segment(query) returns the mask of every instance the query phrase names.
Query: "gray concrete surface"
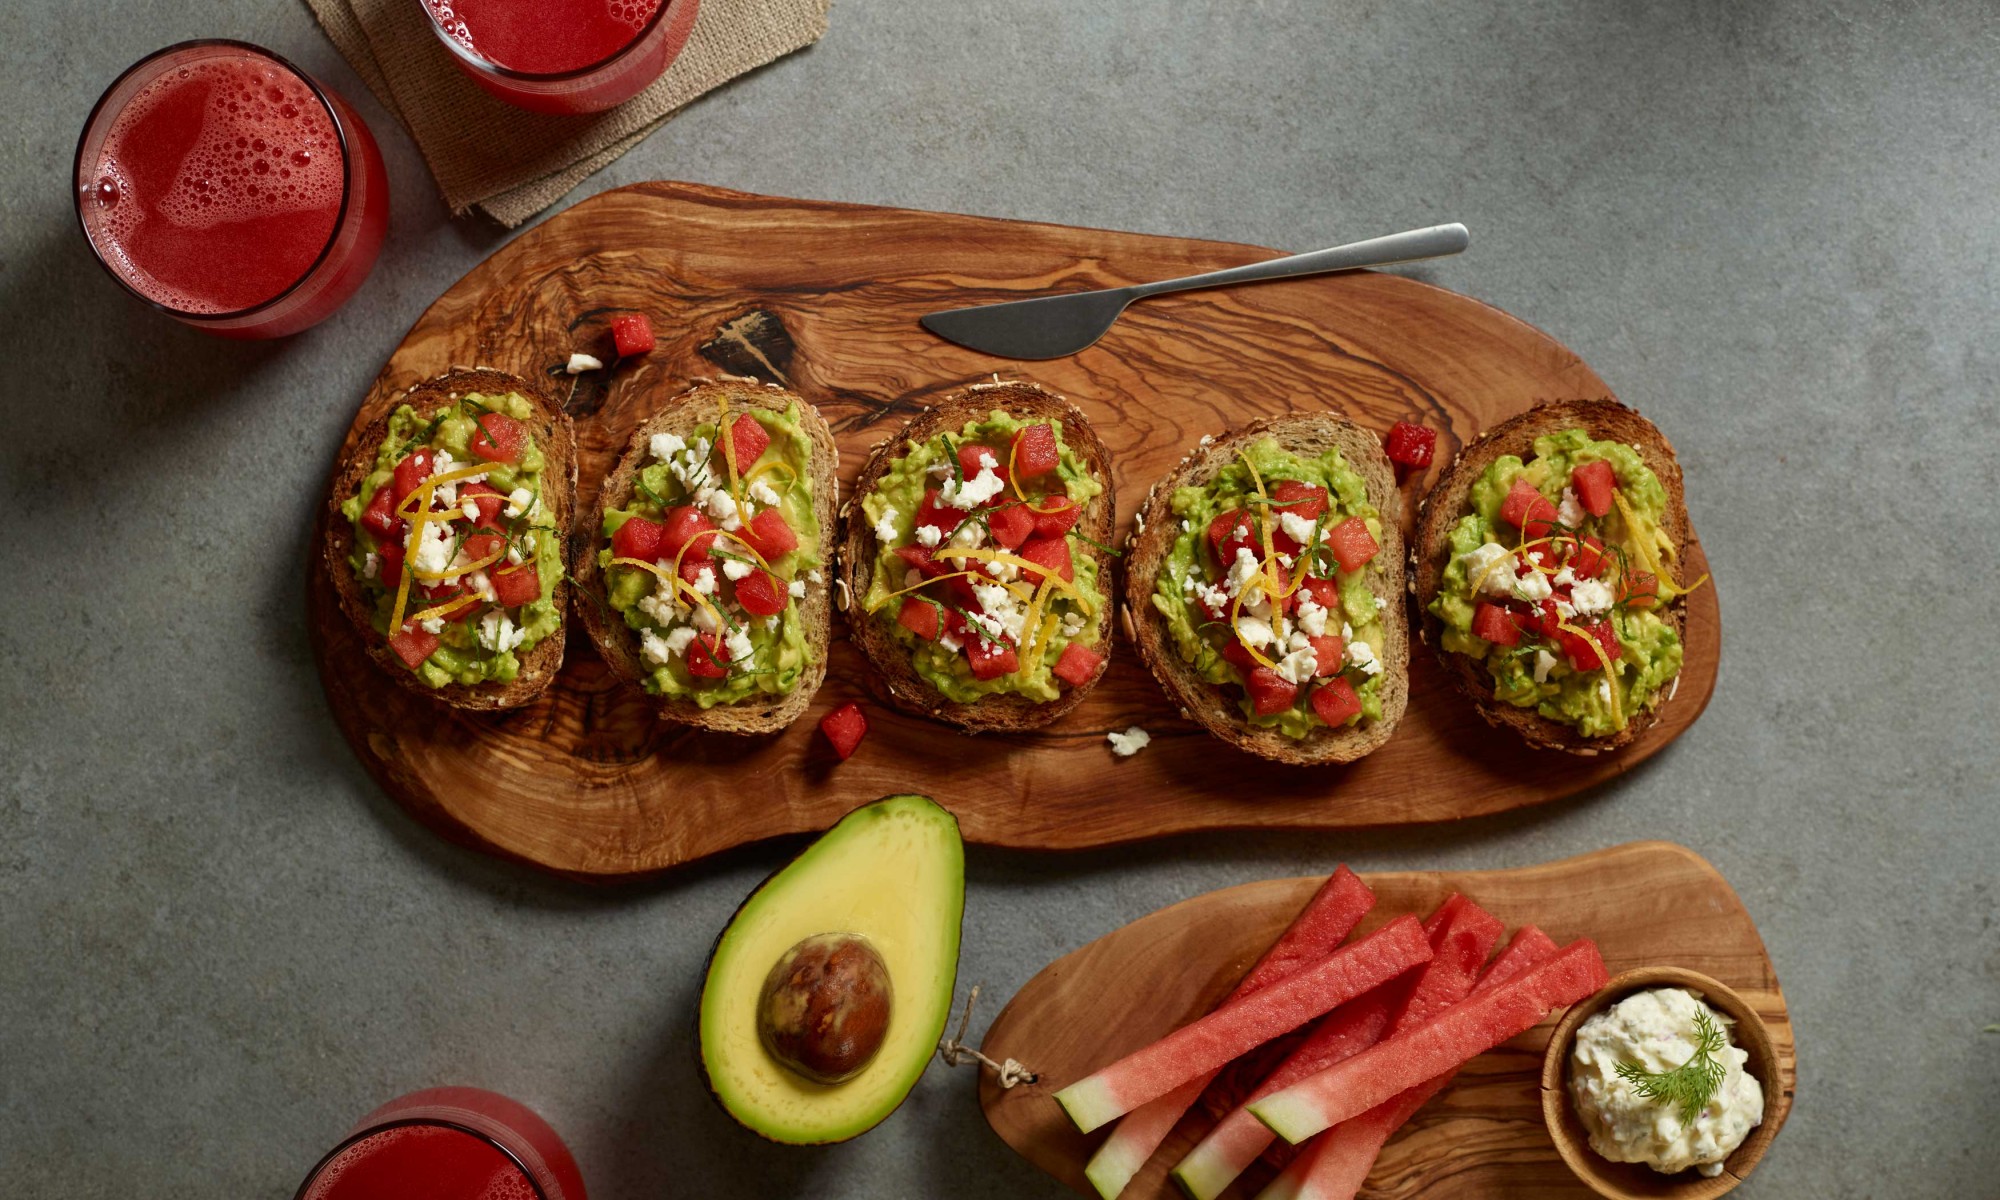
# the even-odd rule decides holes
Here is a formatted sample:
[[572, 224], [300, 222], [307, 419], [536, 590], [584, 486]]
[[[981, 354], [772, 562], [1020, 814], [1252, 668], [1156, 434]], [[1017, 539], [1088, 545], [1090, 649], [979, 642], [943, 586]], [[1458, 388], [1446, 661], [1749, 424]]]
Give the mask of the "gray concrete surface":
[[[1706, 853], [1741, 890], [1775, 957], [1802, 1043], [1800, 1104], [1747, 1197], [1964, 1197], [2000, 1195], [2000, 1017], [1995, 728], [2000, 252], [2000, 39], [1988, 4], [1761, 3], [1069, 4], [845, 0], [823, 44], [707, 99], [582, 190], [669, 176], [755, 190], [1226, 238], [1301, 249], [1448, 218], [1472, 226], [1475, 250], [1424, 274], [1509, 310], [1559, 336], [1676, 439], [1727, 611], [1727, 651], [1714, 706], [1680, 744], [1622, 783], [1571, 803], [1461, 825], [1325, 837], [1204, 836], [1062, 858], [974, 851], [962, 975], [1006, 996], [1051, 957], [1170, 900], [1250, 879], [1330, 866], [1522, 866], [1635, 838], [1674, 838]], [[738, 899], [787, 849], [765, 846], [640, 887], [574, 887], [447, 846], [411, 822], [362, 775], [327, 719], [303, 638], [302, 534], [330, 453], [382, 357], [431, 298], [505, 238], [487, 225], [446, 220], [412, 149], [296, 5], [230, 0], [101, 9], [33, 0], [0, 11], [0, 322], [9, 350], [0, 467], [0, 1173], [16, 1196], [280, 1196], [357, 1115], [400, 1090], [456, 1079], [503, 1089], [538, 1105], [571, 1140], [596, 1196], [1046, 1196], [1057, 1190], [987, 1133], [965, 1075], [934, 1068], [900, 1114], [854, 1145], [777, 1151], [726, 1125], [694, 1083], [688, 1029], [705, 948]], [[98, 273], [71, 224], [64, 188], [74, 136], [95, 94], [125, 63], [172, 39], [244, 36], [299, 59], [360, 102], [389, 154], [395, 198], [393, 240], [360, 300], [322, 328], [281, 345], [221, 345], [140, 311]]]

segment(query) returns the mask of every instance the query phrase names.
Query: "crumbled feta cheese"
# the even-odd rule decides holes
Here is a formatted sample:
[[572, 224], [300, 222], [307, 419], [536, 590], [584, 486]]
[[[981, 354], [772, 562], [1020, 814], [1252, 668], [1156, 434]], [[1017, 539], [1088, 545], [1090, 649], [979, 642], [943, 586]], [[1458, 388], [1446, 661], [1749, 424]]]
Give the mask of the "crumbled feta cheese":
[[506, 562], [510, 565], [518, 565], [523, 561], [523, 557], [519, 549], [509, 544], [506, 553]]
[[499, 610], [491, 610], [481, 617], [478, 632], [478, 639], [481, 645], [494, 652], [505, 652], [513, 650], [523, 643], [527, 635], [526, 630], [517, 626], [505, 613]]
[[573, 376], [590, 371], [602, 369], [603, 363], [595, 357], [587, 354], [579, 353], [572, 353], [565, 366], [565, 371]]
[[990, 564], [991, 575], [1002, 582], [1012, 582], [1019, 578], [1020, 568], [1011, 562], [997, 561]]
[[1572, 602], [1577, 613], [1588, 616], [1605, 612], [1613, 606], [1615, 599], [1614, 589], [1602, 580], [1584, 579], [1576, 582], [1572, 590]]
[[956, 531], [949, 540], [951, 545], [963, 548], [980, 548], [986, 541], [986, 529], [980, 522], [968, 522]]
[[1129, 757], [1137, 753], [1150, 743], [1150, 735], [1141, 727], [1133, 726], [1122, 732], [1112, 731], [1107, 734], [1107, 739], [1114, 754], [1120, 757]]
[[1273, 643], [1275, 639], [1271, 624], [1260, 618], [1242, 615], [1237, 622], [1237, 632], [1244, 643], [1254, 649], [1260, 649]]
[[1305, 684], [1313, 678], [1317, 669], [1317, 654], [1309, 647], [1293, 650], [1277, 660], [1275, 671], [1279, 676], [1296, 685]]
[[[1231, 596], [1241, 594], [1246, 583], [1261, 570], [1261, 564], [1250, 547], [1239, 547], [1223, 583], [1224, 590]], [[1252, 598], [1245, 595], [1245, 602], [1250, 603]], [[1260, 595], [1262, 589], [1252, 589]]]
[[1598, 692], [1599, 696], [1605, 703], [1609, 704], [1611, 699], [1611, 692], [1609, 678], [1605, 678], [1600, 680], [1598, 687]]
[[704, 634], [714, 633], [720, 626], [719, 618], [709, 606], [698, 606], [693, 609], [691, 620], [695, 629]]
[[712, 446], [707, 439], [697, 437], [668, 459], [669, 472], [689, 491], [695, 491], [706, 484], [709, 473], [708, 462]]
[[1204, 582], [1191, 575], [1186, 580], [1185, 589], [1190, 598], [1195, 600], [1211, 613], [1220, 613], [1227, 610], [1231, 597], [1222, 587]]
[[1073, 610], [1067, 612], [1063, 615], [1061, 629], [1064, 636], [1073, 638], [1081, 634], [1085, 627], [1085, 620], [1081, 614]]
[[1181, 529], [1183, 533], [1192, 532], [1192, 525], [1191, 521], [1187, 519], [1183, 519], [1180, 523]]
[[371, 551], [366, 553], [362, 573], [364, 578], [373, 579], [378, 577], [380, 564], [380, 557], [378, 553]]
[[673, 455], [685, 449], [687, 444], [679, 435], [672, 433], [656, 433], [649, 438], [649, 452], [653, 458], [662, 462], [670, 462]]
[[697, 502], [705, 505], [707, 511], [722, 530], [733, 532], [741, 528], [738, 506], [733, 496], [724, 488], [702, 488], [697, 493]]
[[1343, 621], [1341, 629], [1341, 635], [1344, 640], [1351, 640], [1353, 636], [1353, 630], [1351, 625]]
[[1512, 553], [1498, 543], [1486, 542], [1461, 555], [1466, 579], [1478, 593], [1499, 596], [1511, 594], [1517, 584]]
[[1285, 511], [1281, 514], [1279, 524], [1284, 533], [1293, 540], [1303, 545], [1311, 544], [1315, 522], [1291, 511]]
[[781, 502], [780, 494], [766, 481], [760, 478], [750, 483], [748, 490], [749, 497], [759, 503], [769, 507], [774, 507]]
[[537, 496], [526, 487], [517, 487], [508, 496], [504, 515], [510, 518], [516, 518], [528, 514], [537, 504]]
[[682, 655], [697, 636], [696, 628], [688, 625], [683, 625], [670, 630], [665, 636], [665, 645], [670, 655]]
[[485, 571], [479, 570], [471, 573], [467, 580], [468, 585], [472, 591], [482, 599], [490, 603], [497, 603], [497, 595]]
[[807, 574], [807, 578], [810, 583], [817, 585], [823, 583], [823, 578], [819, 569], [812, 569]]
[[1022, 637], [1026, 616], [1026, 609], [1006, 588], [997, 583], [973, 585], [973, 592], [985, 614], [997, 621], [1000, 629], [1009, 637], [1018, 642]]
[[885, 546], [893, 546], [899, 539], [897, 524], [898, 512], [894, 507], [887, 507], [873, 526], [873, 530], [878, 541]]
[[1548, 578], [1538, 571], [1530, 570], [1517, 577], [1512, 594], [1517, 598], [1532, 603], [1538, 603], [1549, 598], [1553, 590]]
[[1558, 521], [1574, 530], [1582, 525], [1586, 514], [1572, 487], [1563, 487], [1558, 508]]
[[477, 522], [480, 517], [480, 508], [474, 496], [466, 496], [461, 498], [458, 507], [459, 513], [469, 521]]
[[1566, 600], [1559, 597], [1554, 600], [1554, 605], [1559, 617], [1564, 620], [1571, 620], [1576, 614], [1576, 610], [1573, 604]]
[[1382, 670], [1382, 665], [1369, 644], [1361, 641], [1348, 641], [1346, 648], [1346, 657], [1350, 665], [1360, 670], [1367, 675], [1379, 675]]
[[432, 617], [420, 622], [424, 631], [433, 635], [442, 634], [444, 627], [444, 620], [440, 617]]
[[692, 586], [696, 592], [705, 595], [712, 595], [716, 592], [717, 584], [714, 571], [710, 565], [704, 564], [696, 569]]
[[781, 617], [775, 614], [767, 617], [763, 620], [764, 628], [769, 632], [775, 633], [779, 629], [781, 622]]
[[985, 463], [992, 456], [988, 453], [982, 460], [982, 468], [976, 475], [961, 481], [956, 477], [946, 482], [941, 491], [941, 501], [948, 506], [962, 510], [969, 511], [989, 502], [1005, 488], [1005, 484], [992, 468], [998, 463]]
[[725, 641], [730, 663], [747, 666], [754, 663], [754, 646], [747, 631], [740, 628], [729, 633]]
[[963, 649], [963, 641], [949, 630], [940, 632], [938, 644], [949, 652], [956, 653]]
[[917, 541], [928, 547], [935, 549], [938, 543], [944, 540], [944, 530], [940, 529], [934, 525], [918, 525], [917, 530]]
[[427, 521], [421, 529], [421, 543], [413, 548], [407, 544], [419, 534], [414, 528], [406, 538], [406, 559], [417, 571], [432, 574], [442, 573], [452, 564], [455, 549], [454, 538], [448, 526], [441, 522]]
[[739, 581], [747, 577], [754, 568], [750, 563], [734, 559], [724, 559], [722, 566], [723, 573], [730, 581]]
[[1313, 595], [1302, 588], [1298, 593], [1298, 622], [1303, 631], [1312, 636], [1324, 636], [1327, 624], [1328, 610], [1317, 602]]
[[804, 581], [798, 579], [794, 579], [788, 583], [788, 594], [794, 599], [803, 599], [806, 594], [806, 585]]
[[1557, 660], [1547, 649], [1537, 649], [1533, 672], [1533, 679], [1537, 684], [1546, 682], [1550, 671], [1556, 664]]
[[1558, 587], [1572, 587], [1577, 580], [1572, 567], [1564, 566], [1556, 574], [1553, 578], [1553, 584]]

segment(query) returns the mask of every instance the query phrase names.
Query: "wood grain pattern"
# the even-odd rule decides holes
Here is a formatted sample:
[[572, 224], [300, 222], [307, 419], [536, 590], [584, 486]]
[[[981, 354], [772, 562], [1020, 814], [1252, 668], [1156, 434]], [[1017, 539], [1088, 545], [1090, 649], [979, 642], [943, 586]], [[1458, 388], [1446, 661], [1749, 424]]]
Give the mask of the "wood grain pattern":
[[[1054, 1091], [1210, 1010], [1293, 918], [1322, 879], [1313, 877], [1252, 883], [1206, 894], [1157, 911], [1100, 938], [1049, 965], [1017, 993], [988, 1029], [981, 1050], [997, 1061], [1012, 1057], [1039, 1075], [1035, 1083], [1002, 1090], [990, 1072], [981, 1072], [979, 1099], [995, 1132], [1025, 1158], [1081, 1193], [1093, 1195], [1082, 1170], [1103, 1133], [1079, 1134], [1053, 1098]], [[1533, 922], [1562, 944], [1582, 935], [1594, 938], [1613, 974], [1648, 965], [1677, 965], [1704, 973], [1734, 988], [1762, 1018], [1777, 1052], [1781, 1084], [1766, 1097], [1766, 1124], [1773, 1137], [1788, 1116], [1796, 1086], [1796, 1050], [1786, 1004], [1762, 941], [1736, 894], [1714, 868], [1691, 850], [1668, 843], [1644, 841], [1526, 869], [1476, 872], [1400, 872], [1363, 875], [1379, 899], [1357, 936], [1405, 913], [1427, 914], [1452, 891], [1462, 891], [1512, 929]], [[1563, 1164], [1545, 1126], [1540, 1092], [1544, 1052], [1555, 1018], [1475, 1059], [1385, 1147], [1363, 1195], [1451, 1200], [1504, 1196], [1589, 1196], [1592, 1192]], [[1168, 1200], [1179, 1195], [1166, 1173], [1218, 1116], [1197, 1105], [1124, 1194], [1124, 1200]], [[1261, 1162], [1234, 1185], [1232, 1195], [1253, 1196], [1275, 1173]]]
[[[568, 406], [577, 423], [582, 480], [575, 510], [589, 513], [599, 478], [650, 401], [724, 368], [773, 376], [820, 407], [840, 439], [845, 483], [874, 444], [929, 401], [997, 371], [1065, 393], [1091, 416], [1116, 461], [1122, 532], [1147, 489], [1198, 437], [1279, 412], [1326, 407], [1381, 430], [1403, 417], [1441, 428], [1441, 460], [1478, 430], [1543, 399], [1609, 396], [1603, 381], [1560, 343], [1487, 305], [1400, 276], [1360, 273], [1163, 297], [1135, 306], [1096, 347], [1064, 361], [1013, 365], [941, 342], [917, 326], [922, 312], [1038, 291], [1106, 286], [1238, 265], [1278, 253], [1258, 247], [755, 196], [678, 183], [624, 187], [586, 201], [509, 243], [435, 302], [392, 355], [356, 414], [356, 433], [412, 383], [459, 364], [553, 377], [574, 349], [606, 353], [605, 320], [625, 308], [650, 313], [660, 340], [652, 356], [575, 379]], [[1389, 746], [1351, 767], [1281, 768], [1228, 750], [1171, 710], [1129, 646], [1119, 645], [1106, 678], [1080, 709], [1039, 733], [972, 738], [874, 707], [868, 743], [838, 768], [813, 727], [833, 705], [864, 696], [860, 660], [837, 627], [827, 683], [805, 718], [784, 733], [755, 741], [659, 726], [640, 696], [612, 680], [577, 632], [560, 679], [537, 703], [507, 714], [443, 714], [378, 679], [320, 577], [309, 588], [313, 642], [335, 721], [388, 793], [449, 837], [570, 875], [610, 878], [650, 873], [754, 840], [823, 828], [858, 801], [914, 787], [950, 806], [971, 842], [1052, 849], [1102, 845], [1196, 828], [1357, 826], [1463, 818], [1567, 796], [1632, 768], [1694, 722], [1715, 686], [1721, 629], [1713, 586], [1689, 599], [1686, 666], [1665, 720], [1634, 748], [1591, 761], [1535, 752], [1484, 724], [1423, 651], [1413, 656], [1411, 710]], [[1128, 762], [1112, 759], [1103, 735], [1136, 723], [1153, 733], [1153, 746]], [[1708, 569], [1695, 543], [1688, 573]]]

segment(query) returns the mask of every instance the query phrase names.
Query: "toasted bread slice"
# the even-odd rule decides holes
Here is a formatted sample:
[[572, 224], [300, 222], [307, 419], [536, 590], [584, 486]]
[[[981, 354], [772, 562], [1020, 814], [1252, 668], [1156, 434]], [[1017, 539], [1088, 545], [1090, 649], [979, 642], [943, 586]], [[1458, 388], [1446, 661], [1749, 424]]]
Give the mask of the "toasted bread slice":
[[[1328, 412], [1263, 419], [1226, 435], [1205, 440], [1168, 475], [1155, 483], [1142, 505], [1127, 547], [1126, 614], [1142, 658], [1175, 704], [1219, 738], [1249, 752], [1277, 762], [1300, 765], [1349, 763], [1386, 744], [1406, 710], [1408, 695], [1408, 625], [1399, 567], [1402, 561], [1402, 499], [1378, 435]], [[1166, 620], [1151, 603], [1159, 573], [1181, 530], [1171, 507], [1176, 488], [1203, 485], [1237, 458], [1238, 451], [1268, 436], [1300, 457], [1316, 457], [1333, 447], [1364, 480], [1369, 500], [1379, 510], [1382, 535], [1372, 589], [1383, 602], [1384, 644], [1375, 650], [1382, 665], [1381, 719], [1350, 728], [1317, 727], [1303, 739], [1251, 725], [1240, 711], [1235, 694], [1205, 680], [1180, 658]]]
[[1061, 421], [1064, 442], [1105, 489], [1082, 513], [1073, 531], [1105, 546], [1112, 541], [1116, 504], [1108, 452], [1082, 413], [1067, 400], [1032, 383], [1013, 381], [977, 384], [947, 397], [874, 448], [843, 508], [839, 570], [852, 640], [873, 665], [869, 685], [885, 702], [909, 712], [954, 724], [971, 732], [1024, 730], [1047, 725], [1073, 709], [1102, 677], [1111, 655], [1112, 555], [1098, 546], [1072, 541], [1072, 554], [1089, 554], [1097, 563], [1107, 602], [1096, 616], [1097, 647], [1105, 657], [1096, 674], [1082, 686], [1067, 687], [1055, 700], [1043, 701], [1013, 693], [995, 693], [968, 705], [948, 699], [914, 668], [908, 650], [895, 639], [884, 619], [857, 610], [869, 590], [879, 549], [876, 536], [859, 507], [910, 442], [921, 444], [1000, 410], [1020, 419]]
[[598, 553], [607, 544], [602, 532], [606, 510], [630, 506], [652, 435], [663, 433], [687, 435], [700, 425], [716, 421], [721, 404], [726, 403], [731, 420], [752, 408], [784, 413], [797, 401], [801, 425], [813, 444], [807, 475], [820, 534], [824, 586], [811, 586], [796, 604], [812, 659], [795, 687], [784, 695], [755, 694], [737, 702], [704, 708], [690, 700], [650, 695], [662, 720], [723, 733], [753, 735], [782, 730], [804, 713], [824, 679], [831, 622], [832, 556], [836, 538], [838, 452], [831, 431], [813, 404], [777, 386], [742, 377], [724, 376], [713, 379], [695, 379], [688, 389], [668, 399], [635, 429], [630, 442], [602, 483], [590, 521], [572, 536], [571, 572], [581, 592], [576, 612], [605, 662], [615, 674], [639, 688], [651, 673], [640, 657], [640, 637], [608, 603]]
[[[459, 397], [471, 393], [491, 395], [520, 394], [533, 405], [536, 415], [527, 428], [545, 456], [542, 502], [559, 537], [570, 527], [578, 461], [573, 426], [559, 403], [537, 384], [502, 371], [480, 369], [455, 369], [410, 389], [364, 432], [354, 454], [335, 471], [325, 512], [324, 564], [341, 606], [356, 626], [368, 655], [401, 685], [421, 695], [463, 710], [496, 710], [514, 708], [533, 700], [555, 677], [564, 659], [565, 630], [559, 628], [520, 656], [520, 667], [514, 682], [430, 687], [414, 674], [373, 629], [373, 605], [348, 564], [354, 545], [354, 528], [339, 509], [373, 470], [394, 409], [408, 403], [423, 418], [455, 404]], [[559, 579], [552, 590], [556, 611], [567, 619], [568, 583]]]
[[[1665, 488], [1668, 502], [1662, 527], [1674, 544], [1676, 562], [1684, 556], [1689, 529], [1681, 469], [1670, 444], [1654, 425], [1623, 404], [1607, 399], [1558, 401], [1542, 404], [1485, 432], [1460, 452], [1422, 503], [1410, 553], [1408, 576], [1420, 617], [1420, 636], [1434, 647], [1449, 677], [1475, 702], [1481, 715], [1493, 726], [1515, 730], [1532, 745], [1588, 756], [1629, 745], [1657, 722], [1674, 690], [1672, 684], [1654, 707], [1631, 715], [1624, 730], [1601, 737], [1585, 737], [1575, 728], [1527, 709], [1496, 700], [1485, 665], [1464, 655], [1445, 651], [1440, 642], [1444, 623], [1428, 611], [1449, 560], [1449, 531], [1470, 509], [1470, 490], [1491, 464], [1506, 454], [1532, 460], [1535, 438], [1579, 427], [1595, 439], [1625, 443], [1634, 447]], [[1680, 634], [1683, 626], [1679, 598], [1662, 607], [1659, 614]]]

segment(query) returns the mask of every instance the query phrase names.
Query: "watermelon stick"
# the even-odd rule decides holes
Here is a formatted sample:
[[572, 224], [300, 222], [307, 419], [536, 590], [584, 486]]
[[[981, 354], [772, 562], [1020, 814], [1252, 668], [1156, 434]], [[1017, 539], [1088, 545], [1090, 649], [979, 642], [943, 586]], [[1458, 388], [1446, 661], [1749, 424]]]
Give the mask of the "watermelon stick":
[[[1370, 889], [1343, 864], [1327, 878], [1287, 928], [1226, 997], [1224, 1004], [1255, 992], [1334, 951], [1372, 907], [1376, 899]], [[1139, 1108], [1123, 1117], [1087, 1163], [1086, 1176], [1104, 1200], [1114, 1200], [1140, 1171], [1217, 1073], [1212, 1071]]]
[[1432, 954], [1422, 926], [1413, 916], [1403, 916], [1366, 937], [1257, 992], [1230, 1003], [1056, 1093], [1056, 1098], [1080, 1130], [1088, 1132], [1227, 1063], [1236, 1057], [1429, 960]]
[[[1487, 957], [1504, 931], [1500, 922], [1458, 893], [1450, 896], [1424, 924], [1434, 956], [1422, 970], [1343, 1005], [1318, 1023], [1303, 1043], [1257, 1086], [1249, 1101], [1269, 1095], [1357, 1053], [1405, 1027], [1424, 1021], [1470, 992]], [[1172, 1171], [1173, 1178], [1193, 1200], [1213, 1200], [1269, 1147], [1276, 1135], [1240, 1106], [1223, 1118]]]
[[1609, 978], [1595, 944], [1580, 938], [1526, 974], [1451, 1006], [1431, 1021], [1405, 1031], [1281, 1091], [1249, 1104], [1250, 1112], [1294, 1145], [1395, 1096], [1404, 1090], [1445, 1073], [1537, 1024], [1553, 1010], [1584, 999], [1603, 987]]
[[[1421, 1106], [1455, 1079], [1455, 1070], [1402, 1092], [1365, 1113], [1328, 1130], [1311, 1140], [1290, 1166], [1258, 1196], [1256, 1200], [1354, 1200], [1385, 1143]], [[1480, 980], [1473, 994], [1480, 994], [1519, 975], [1558, 952], [1555, 942], [1533, 925], [1523, 927]]]

